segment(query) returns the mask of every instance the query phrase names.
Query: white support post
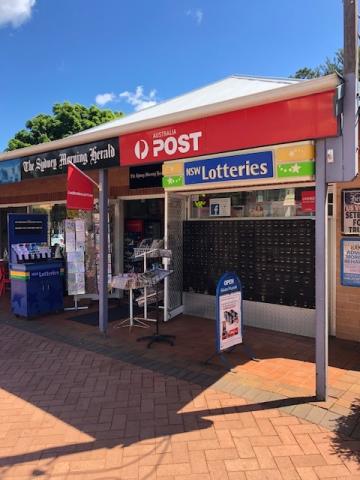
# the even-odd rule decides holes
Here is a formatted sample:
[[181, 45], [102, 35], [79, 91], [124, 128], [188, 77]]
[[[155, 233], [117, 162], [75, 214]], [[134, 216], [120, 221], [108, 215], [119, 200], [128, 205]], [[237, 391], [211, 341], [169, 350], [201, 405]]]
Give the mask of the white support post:
[[102, 168], [99, 172], [99, 179], [100, 183], [99, 194], [100, 240], [99, 263], [99, 328], [102, 333], [106, 334], [108, 326], [108, 171]]
[[327, 397], [328, 371], [328, 302], [327, 298], [328, 292], [328, 276], [327, 272], [328, 260], [328, 244], [327, 240], [328, 228], [328, 187], [326, 181], [326, 161], [325, 140], [316, 141], [316, 214], [315, 237], [315, 273], [316, 281], [315, 285], [316, 293], [316, 397], [318, 401], [326, 401]]
[[[168, 250], [168, 208], [169, 194], [165, 189], [165, 197], [164, 201], [165, 205], [164, 212], [165, 216], [164, 223], [164, 248]], [[169, 318], [169, 277], [164, 278], [164, 322], [168, 322]], [[169, 259], [165, 258], [164, 261], [164, 267], [167, 271], [169, 268]]]

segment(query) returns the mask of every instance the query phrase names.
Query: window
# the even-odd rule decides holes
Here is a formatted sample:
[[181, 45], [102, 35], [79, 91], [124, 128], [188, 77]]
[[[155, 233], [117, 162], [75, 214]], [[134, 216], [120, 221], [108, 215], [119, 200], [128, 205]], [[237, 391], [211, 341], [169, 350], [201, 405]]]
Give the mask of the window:
[[293, 188], [234, 192], [222, 192], [207, 194], [192, 194], [190, 197], [190, 219], [198, 219], [215, 218], [210, 205], [214, 203], [214, 199], [230, 199], [226, 202], [223, 200], [223, 204], [230, 204], [230, 208], [222, 210], [223, 214], [218, 216], [234, 218], [251, 218], [294, 217], [305, 216], [310, 217], [315, 215], [315, 187], [291, 187]]

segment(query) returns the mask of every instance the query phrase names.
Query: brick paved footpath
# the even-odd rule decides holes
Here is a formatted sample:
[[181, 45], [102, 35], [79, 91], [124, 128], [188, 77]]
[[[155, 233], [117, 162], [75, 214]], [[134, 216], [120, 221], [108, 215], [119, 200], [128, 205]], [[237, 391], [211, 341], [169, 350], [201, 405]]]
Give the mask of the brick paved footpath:
[[0, 480], [32, 479], [81, 480], [157, 479], [164, 480], [226, 480], [347, 478], [360, 479], [360, 442], [346, 438], [321, 426], [291, 414], [288, 405], [274, 408], [274, 402], [257, 403], [210, 387], [204, 387], [127, 362], [21, 330], [2, 323], [0, 330]]

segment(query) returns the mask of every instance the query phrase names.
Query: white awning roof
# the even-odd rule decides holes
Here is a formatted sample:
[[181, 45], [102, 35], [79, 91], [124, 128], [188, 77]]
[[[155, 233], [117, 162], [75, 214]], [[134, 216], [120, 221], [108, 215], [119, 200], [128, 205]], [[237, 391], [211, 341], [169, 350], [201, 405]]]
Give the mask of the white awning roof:
[[234, 75], [219, 81], [168, 100], [118, 119], [113, 120], [74, 135], [79, 136], [90, 132], [94, 132], [114, 127], [127, 125], [146, 120], [153, 119], [175, 113], [215, 104], [230, 100], [248, 96], [261, 92], [267, 91], [293, 84], [299, 83], [299, 79], [282, 79], [262, 78], [239, 76]]
[[232, 76], [220, 81], [169, 100], [154, 106], [65, 138], [8, 152], [0, 153], [0, 160], [16, 158], [92, 142], [121, 135], [164, 126], [227, 112], [299, 97], [330, 90], [336, 88], [342, 81], [336, 73], [326, 76], [308, 80], [262, 78], [239, 76]]

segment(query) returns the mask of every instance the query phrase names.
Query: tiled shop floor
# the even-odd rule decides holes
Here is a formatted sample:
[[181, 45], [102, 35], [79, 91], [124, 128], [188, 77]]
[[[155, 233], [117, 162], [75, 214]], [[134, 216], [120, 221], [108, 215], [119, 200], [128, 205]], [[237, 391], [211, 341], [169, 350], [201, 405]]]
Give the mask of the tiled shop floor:
[[[85, 346], [70, 345], [71, 334], [62, 327], [63, 319], [58, 323], [19, 321], [16, 328], [11, 320], [0, 325], [0, 480], [32, 479], [37, 478], [62, 480], [193, 479], [277, 479], [360, 478], [359, 458], [360, 442], [342, 435], [340, 425], [349, 419], [346, 405], [339, 416], [328, 418], [340, 426], [331, 432], [320, 423], [331, 412], [324, 405], [320, 407], [300, 399], [278, 401], [264, 396], [266, 391], [251, 386], [252, 374], [242, 377], [251, 383], [242, 382], [233, 393], [225, 392], [231, 381], [218, 370], [214, 385], [205, 386], [179, 378], [182, 374], [174, 368], [174, 376], [160, 372], [162, 364], [137, 354], [140, 350], [129, 350], [127, 362], [116, 357], [112, 343], [90, 342], [85, 334], [80, 337]], [[345, 370], [342, 364], [341, 382], [347, 386], [348, 399], [354, 398], [350, 393], [359, 394], [356, 372]], [[166, 346], [157, 345], [152, 352], [159, 356]], [[163, 355], [163, 362], [171, 368], [170, 356]], [[309, 412], [313, 413], [313, 422], [301, 417]], [[202, 372], [194, 380], [203, 380], [206, 374]], [[137, 365], [139, 359], [150, 368]], [[240, 392], [242, 386], [246, 390], [243, 397]], [[78, 335], [83, 330], [75, 328]]]

